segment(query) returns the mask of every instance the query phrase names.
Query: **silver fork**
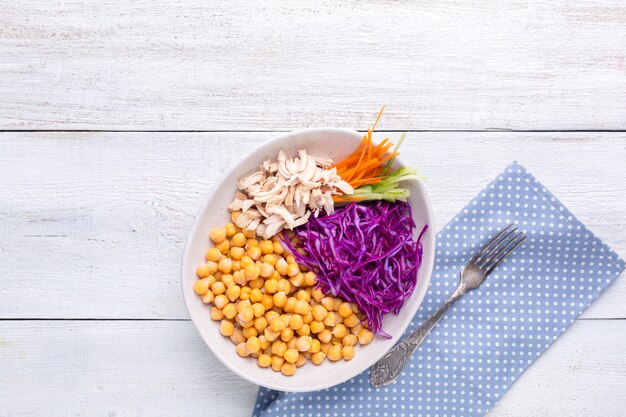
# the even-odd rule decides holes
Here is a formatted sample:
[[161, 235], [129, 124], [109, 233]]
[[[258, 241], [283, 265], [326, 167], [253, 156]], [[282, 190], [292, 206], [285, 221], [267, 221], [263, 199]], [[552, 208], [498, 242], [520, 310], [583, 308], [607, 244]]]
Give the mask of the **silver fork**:
[[468, 291], [478, 288], [485, 280], [488, 275], [512, 252], [527, 238], [523, 232], [518, 232], [518, 228], [511, 224], [504, 229], [478, 251], [460, 271], [460, 282], [457, 288], [447, 300], [439, 306], [435, 312], [406, 338], [394, 347], [380, 360], [372, 368], [370, 374], [370, 382], [373, 387], [378, 388], [385, 386], [395, 381], [407, 361], [426, 338], [430, 332], [455, 303], [459, 299]]

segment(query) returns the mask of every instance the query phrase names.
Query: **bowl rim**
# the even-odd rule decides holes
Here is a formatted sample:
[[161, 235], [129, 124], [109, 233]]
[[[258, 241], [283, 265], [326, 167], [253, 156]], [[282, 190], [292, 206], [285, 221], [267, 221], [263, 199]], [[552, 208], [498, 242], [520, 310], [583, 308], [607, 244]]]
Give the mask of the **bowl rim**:
[[[205, 197], [204, 201], [198, 210], [188, 234], [182, 256], [180, 277], [184, 303], [192, 323], [205, 344], [220, 362], [237, 375], [248, 381], [265, 388], [287, 392], [308, 392], [321, 390], [338, 385], [358, 375], [343, 376], [326, 384], [294, 389], [289, 389], [281, 385], [277, 385], [260, 380], [242, 371], [223, 358], [221, 352], [214, 348], [201, 329], [190, 308], [191, 302], [188, 296], [193, 295], [185, 288], [185, 273], [187, 261], [192, 244], [192, 237], [199, 226], [201, 214], [205, 212], [209, 204], [212, 200], [224, 178], [230, 177], [243, 161], [256, 153], [259, 147], [270, 145], [291, 136], [304, 134], [319, 133], [341, 133], [361, 137], [362, 133], [352, 129], [332, 127], [315, 127], [298, 129], [284, 133], [270, 139], [266, 140], [255, 146], [233, 163], [231, 163], [230, 168], [223, 173], [214, 184], [211, 190]], [[434, 219], [431, 201], [421, 181], [416, 182], [421, 189], [427, 211], [426, 215], [428, 228], [432, 230], [432, 250], [425, 255], [432, 266], [428, 277], [422, 278], [427, 280], [423, 296], [417, 301], [412, 314], [412, 318], [424, 299], [430, 285], [434, 263], [436, 237]], [[368, 369], [388, 352], [388, 350], [373, 355], [377, 359], [362, 372]], [[411, 323], [410, 319], [395, 342], [397, 343]], [[395, 158], [403, 165], [401, 157]]]

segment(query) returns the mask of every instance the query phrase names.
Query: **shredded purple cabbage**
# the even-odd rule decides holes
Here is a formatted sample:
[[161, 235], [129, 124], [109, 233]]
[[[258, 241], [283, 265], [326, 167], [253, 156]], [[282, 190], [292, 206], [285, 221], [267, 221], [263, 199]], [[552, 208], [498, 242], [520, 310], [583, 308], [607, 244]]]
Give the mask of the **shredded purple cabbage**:
[[[362, 204], [353, 203], [336, 209], [333, 214], [317, 218], [311, 217], [307, 223], [293, 230], [299, 241], [295, 247], [284, 233], [282, 239], [299, 264], [305, 266], [317, 274], [318, 284], [323, 291], [356, 303], [365, 316], [371, 331], [384, 337], [391, 337], [381, 329], [383, 316], [391, 312], [397, 315], [402, 306], [412, 293], [417, 283], [417, 273], [422, 261], [423, 248], [420, 240], [429, 225], [424, 226], [417, 240], [413, 240], [414, 223], [410, 204], [403, 202], [378, 201], [371, 203]], [[300, 253], [297, 249], [302, 249], [305, 254]]]

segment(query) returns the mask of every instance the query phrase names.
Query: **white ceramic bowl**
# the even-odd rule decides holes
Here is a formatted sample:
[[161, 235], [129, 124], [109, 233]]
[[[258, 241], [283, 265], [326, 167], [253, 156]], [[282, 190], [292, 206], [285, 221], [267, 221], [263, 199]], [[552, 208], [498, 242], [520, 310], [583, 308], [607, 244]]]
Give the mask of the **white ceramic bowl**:
[[[258, 385], [283, 391], [309, 391], [318, 390], [339, 384], [361, 373], [370, 367], [392, 347], [406, 329], [424, 297], [429, 283], [434, 262], [435, 242], [433, 219], [430, 203], [424, 187], [417, 181], [409, 183], [411, 195], [410, 200], [418, 233], [425, 223], [430, 226], [422, 239], [424, 250], [423, 262], [419, 270], [416, 289], [397, 316], [387, 315], [383, 322], [383, 329], [393, 336], [392, 340], [377, 337], [367, 346], [357, 347], [355, 356], [351, 361], [326, 362], [318, 367], [309, 362], [300, 368], [294, 376], [288, 377], [268, 369], [260, 368], [254, 359], [238, 357], [231, 341], [219, 333], [219, 323], [210, 319], [210, 306], [203, 304], [199, 296], [193, 292], [192, 287], [196, 279], [195, 271], [197, 266], [204, 261], [204, 255], [210, 246], [208, 234], [213, 227], [223, 225], [230, 221], [227, 207], [234, 197], [238, 179], [256, 170], [262, 161], [275, 158], [281, 149], [288, 154], [296, 154], [299, 149], [306, 149], [310, 154], [339, 160], [351, 153], [361, 141], [362, 134], [354, 131], [330, 128], [320, 128], [296, 131], [265, 142], [251, 152], [230, 170], [216, 186], [202, 206], [193, 225], [185, 248], [182, 265], [182, 286], [184, 298], [190, 317], [204, 340], [216, 357], [235, 373]], [[404, 166], [398, 157], [395, 163], [398, 167]]]

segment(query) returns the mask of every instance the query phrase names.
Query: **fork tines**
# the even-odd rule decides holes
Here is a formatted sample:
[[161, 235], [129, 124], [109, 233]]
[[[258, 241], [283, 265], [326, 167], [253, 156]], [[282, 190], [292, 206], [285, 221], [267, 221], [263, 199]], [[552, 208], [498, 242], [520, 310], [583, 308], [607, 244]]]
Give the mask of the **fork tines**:
[[526, 238], [525, 234], [512, 224], [510, 224], [485, 245], [480, 250], [470, 261], [484, 271], [486, 275], [490, 274], [505, 258], [523, 242]]

